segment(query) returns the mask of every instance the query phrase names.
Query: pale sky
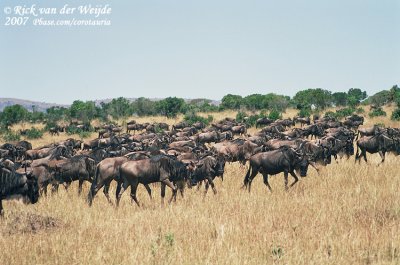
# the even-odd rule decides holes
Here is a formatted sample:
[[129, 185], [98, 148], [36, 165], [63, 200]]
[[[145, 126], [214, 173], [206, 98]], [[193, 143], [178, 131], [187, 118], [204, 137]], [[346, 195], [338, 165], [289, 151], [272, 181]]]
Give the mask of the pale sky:
[[[38, 101], [69, 104], [76, 99], [87, 100], [120, 97], [142, 97], [158, 98], [172, 96], [191, 98], [203, 97], [213, 99], [220, 99], [226, 94], [278, 93], [292, 96], [301, 89], [321, 87], [332, 91], [346, 91], [353, 86], [365, 90], [369, 95], [400, 83], [400, 0], [334, 0], [285, 1], [267, 0], [254, 1], [214, 0], [116, 0], [62, 1], [56, 0], [40, 1], [0, 0], [0, 97], [12, 97]], [[22, 4], [61, 8], [65, 3], [75, 7], [84, 4], [108, 4], [112, 7], [111, 27], [75, 27], [5, 26], [4, 8]]]

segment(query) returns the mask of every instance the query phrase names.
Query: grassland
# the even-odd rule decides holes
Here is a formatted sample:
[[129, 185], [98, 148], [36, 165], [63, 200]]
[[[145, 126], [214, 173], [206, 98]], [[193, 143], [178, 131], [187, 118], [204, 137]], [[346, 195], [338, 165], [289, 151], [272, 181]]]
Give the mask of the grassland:
[[[0, 224], [0, 264], [302, 264], [400, 264], [400, 189], [399, 158], [389, 154], [383, 166], [377, 166], [380, 160], [379, 155], [369, 155], [369, 163], [354, 164], [354, 158], [341, 160], [321, 169], [318, 175], [314, 169], [288, 192], [284, 191], [283, 178], [281, 174], [271, 177], [272, 193], [268, 192], [259, 175], [254, 180], [251, 193], [240, 189], [246, 169], [235, 163], [227, 165], [224, 181], [216, 180], [217, 195], [210, 193], [204, 198], [203, 190], [186, 190], [184, 198], [178, 197], [178, 201], [170, 205], [160, 206], [159, 186], [153, 186], [154, 198], [150, 200], [144, 188], [140, 185], [138, 197], [144, 206], [140, 208], [131, 203], [128, 195], [124, 193], [120, 208], [110, 207], [101, 191], [95, 199], [93, 207], [89, 208], [85, 202], [85, 196], [78, 197], [76, 184], [67, 192], [62, 190], [57, 194], [43, 198], [36, 204], [27, 206], [15, 201], [4, 202], [6, 213]], [[64, 139], [66, 135], [53, 137], [46, 135], [44, 139], [33, 142], [35, 146]], [[378, 122], [394, 126], [400, 126], [385, 119], [366, 119], [366, 126]], [[236, 113], [222, 113], [217, 119], [223, 116], [234, 116]], [[166, 121], [163, 117], [144, 120]], [[295, 111], [289, 111], [286, 115], [293, 116]], [[113, 186], [110, 194], [114, 194], [115, 187]], [[85, 194], [89, 191], [86, 184]]]

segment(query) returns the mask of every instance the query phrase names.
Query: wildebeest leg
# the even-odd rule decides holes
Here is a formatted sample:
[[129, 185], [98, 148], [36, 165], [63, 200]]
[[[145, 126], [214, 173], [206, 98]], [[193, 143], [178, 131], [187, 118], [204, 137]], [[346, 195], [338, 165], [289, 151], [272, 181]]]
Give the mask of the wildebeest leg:
[[362, 156], [363, 156], [366, 163], [367, 163], [367, 161], [366, 150], [362, 150]]
[[[177, 190], [175, 186], [167, 179], [164, 180], [162, 180], [162, 184], [164, 184], [171, 188], [171, 189], [173, 193], [169, 201], [170, 204], [172, 200], [177, 193]], [[164, 195], [165, 197], [165, 194]]]
[[118, 208], [120, 200], [122, 196], [122, 195], [124, 192], [129, 186], [130, 185], [129, 182], [125, 181], [124, 182], [119, 184], [119, 189], [117, 186], [117, 192], [116, 205]]
[[59, 184], [57, 183], [53, 183], [52, 186], [52, 190], [51, 188], [52, 194], [57, 193], [58, 193]]
[[200, 190], [201, 186], [202, 186], [203, 180], [199, 180], [201, 181], [198, 181], [197, 187], [197, 191]]
[[379, 164], [379, 165], [383, 163], [385, 160], [385, 153], [387, 152], [383, 151], [379, 151], [379, 154], [382, 160], [381, 161]]
[[268, 174], [266, 173], [262, 173], [263, 177], [264, 184], [266, 185], [268, 189], [272, 192], [272, 189], [268, 181]]
[[210, 185], [214, 193], [214, 196], [217, 192], [217, 191], [215, 187], [215, 183], [214, 185], [213, 180], [211, 177], [207, 177], [208, 182]]
[[284, 172], [284, 176], [285, 190], [288, 190], [288, 171], [285, 170]]
[[[109, 181], [107, 181], [104, 185], [103, 192], [106, 198], [109, 203], [109, 204], [113, 205], [113, 204], [109, 195], [109, 190], [111, 182], [111, 180]], [[96, 188], [96, 193], [103, 185], [103, 184], [102, 184]]]
[[78, 183], [79, 181], [78, 192], [78, 196], [80, 196], [82, 192], [83, 181], [85, 181], [83, 179], [79, 179]]
[[116, 194], [116, 201], [118, 204], [118, 196], [121, 191], [122, 185], [122, 181], [117, 181]]
[[150, 198], [151, 200], [152, 198], [152, 193], [151, 195], [152, 192], [148, 184], [144, 184], [145, 189], [146, 187], [146, 191], [147, 191]]
[[166, 191], [166, 184], [162, 183], [161, 184], [161, 204], [164, 205], [164, 199]]
[[298, 181], [298, 178], [294, 171], [291, 171], [290, 173], [295, 180], [294, 181], [290, 186], [291, 187], [295, 185]]
[[135, 201], [139, 208], [140, 206], [140, 205], [137, 199], [136, 194], [139, 183], [137, 179], [137, 182], [136, 179], [134, 183], [131, 183], [131, 193], [130, 195], [132, 200]]
[[0, 198], [0, 217], [3, 217], [4, 215], [3, 206], [2, 205], [2, 201]]

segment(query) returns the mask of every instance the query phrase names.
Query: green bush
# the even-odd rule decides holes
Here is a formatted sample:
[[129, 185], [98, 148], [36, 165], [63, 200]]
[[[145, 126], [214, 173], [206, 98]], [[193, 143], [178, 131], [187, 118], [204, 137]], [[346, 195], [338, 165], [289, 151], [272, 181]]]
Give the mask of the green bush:
[[300, 118], [310, 117], [311, 114], [309, 110], [307, 109], [301, 109], [297, 114], [297, 116], [302, 117]]
[[392, 113], [391, 118], [393, 120], [400, 121], [400, 108], [395, 109]]
[[37, 139], [42, 138], [43, 134], [43, 131], [33, 127], [33, 128], [27, 130], [26, 135], [28, 139]]
[[356, 110], [353, 108], [345, 108], [337, 110], [336, 111], [335, 117], [339, 119], [344, 118], [344, 117], [352, 115]]
[[365, 110], [361, 107], [360, 107], [356, 109], [356, 113], [359, 114], [365, 113]]
[[273, 110], [269, 113], [268, 118], [273, 120], [274, 120], [274, 121], [281, 118], [282, 117], [281, 113], [276, 110]]
[[20, 141], [20, 135], [19, 133], [15, 133], [11, 131], [7, 131], [3, 136], [3, 140], [7, 142], [18, 141]]
[[191, 112], [192, 113], [187, 113], [184, 117], [184, 119], [190, 126], [195, 123], [198, 122], [203, 122], [206, 126], [213, 120], [213, 116], [209, 115], [208, 114], [208, 118], [206, 118], [199, 116], [195, 113]]
[[382, 108], [379, 108], [375, 109], [370, 112], [369, 111], [369, 116], [372, 118], [373, 117], [386, 116], [386, 112], [385, 111], [384, 112]]

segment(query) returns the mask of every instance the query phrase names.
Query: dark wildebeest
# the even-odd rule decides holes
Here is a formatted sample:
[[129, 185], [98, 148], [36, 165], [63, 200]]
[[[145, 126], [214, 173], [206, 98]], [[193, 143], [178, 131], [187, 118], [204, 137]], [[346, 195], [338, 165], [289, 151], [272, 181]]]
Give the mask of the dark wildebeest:
[[140, 206], [136, 196], [136, 191], [139, 183], [144, 184], [148, 184], [157, 182], [161, 182], [161, 191], [162, 203], [165, 196], [165, 190], [166, 186], [170, 187], [173, 192], [169, 202], [176, 198], [177, 189], [173, 183], [183, 182], [190, 177], [186, 165], [170, 156], [164, 155], [158, 155], [149, 159], [145, 159], [137, 161], [129, 161], [121, 165], [119, 172], [120, 174], [120, 178], [123, 183], [117, 187], [118, 194], [117, 201], [117, 207], [124, 191], [131, 185], [131, 198], [135, 201], [138, 206]]
[[196, 168], [193, 173], [191, 177], [192, 185], [195, 185], [200, 182], [206, 181], [205, 187], [205, 191], [204, 196], [206, 195], [210, 185], [215, 195], [217, 193], [214, 182], [215, 177], [220, 176], [222, 180], [223, 178], [225, 163], [225, 159], [221, 155], [216, 158], [210, 155], [203, 158], [196, 164]]
[[305, 177], [307, 173], [309, 163], [305, 156], [302, 155], [292, 148], [290, 147], [284, 146], [277, 150], [266, 152], [256, 154], [250, 158], [250, 165], [247, 173], [244, 179], [244, 186], [250, 191], [252, 181], [257, 174], [260, 173], [263, 175], [264, 183], [271, 192], [272, 190], [268, 182], [268, 175], [273, 175], [284, 172], [285, 188], [288, 189], [288, 176], [289, 172], [294, 178], [294, 182], [289, 186], [291, 187], [298, 181], [298, 177], [296, 175], [294, 170], [299, 168], [301, 177]]
[[22, 196], [25, 203], [29, 202], [33, 204], [37, 202], [39, 197], [39, 193], [38, 182], [36, 178], [32, 176], [30, 172], [26, 172], [26, 167], [25, 169], [25, 173], [21, 174], [13, 170], [8, 169], [0, 163], [0, 216], [4, 215], [3, 214], [3, 210], [2, 201], [4, 199], [12, 198], [14, 196]]
[[[118, 182], [120, 182], [118, 178], [119, 176], [119, 169], [121, 165], [130, 160], [139, 160], [149, 158], [149, 156], [143, 153], [138, 153], [133, 157], [131, 154], [130, 157], [126, 156], [107, 158], [101, 161], [96, 167], [95, 174], [88, 196], [88, 203], [91, 207], [94, 197], [99, 190], [104, 186], [103, 192], [107, 199], [110, 204], [113, 204], [109, 196], [109, 188], [112, 181], [115, 180]], [[146, 189], [151, 197], [151, 191], [147, 185], [145, 185]]]
[[371, 127], [365, 128], [359, 128], [358, 131], [357, 135], [356, 140], [363, 137], [364, 136], [373, 136], [378, 134], [384, 132], [385, 129], [380, 127], [380, 126], [375, 124]]
[[[365, 136], [357, 140], [357, 151], [356, 155], [355, 160], [360, 162], [362, 156], [366, 163], [367, 161], [366, 152], [373, 154], [378, 152], [382, 160], [381, 160], [380, 164], [385, 161], [385, 153], [389, 151], [394, 151], [398, 155], [400, 152], [400, 146], [399, 139], [394, 139], [390, 137], [383, 133], [372, 136]], [[361, 154], [359, 153], [361, 149]]]
[[92, 182], [93, 176], [95, 172], [96, 163], [93, 159], [88, 156], [84, 155], [77, 155], [62, 162], [56, 165], [54, 176], [55, 181], [59, 184], [63, 184], [65, 183], [69, 184], [74, 181], [78, 180], [79, 182], [78, 194], [80, 195], [82, 191], [82, 187], [84, 180]]
[[257, 119], [256, 124], [256, 128], [263, 126], [265, 126], [270, 124], [274, 121], [270, 119], [265, 117], [266, 118], [261, 118]]
[[311, 123], [311, 121], [309, 117], [294, 117], [293, 121], [296, 123], [300, 123], [301, 127], [303, 127], [303, 125], [310, 125]]
[[209, 132], [201, 133], [197, 135], [197, 143], [205, 143], [218, 142], [220, 138], [220, 133], [216, 131], [212, 131], [214, 132]]

